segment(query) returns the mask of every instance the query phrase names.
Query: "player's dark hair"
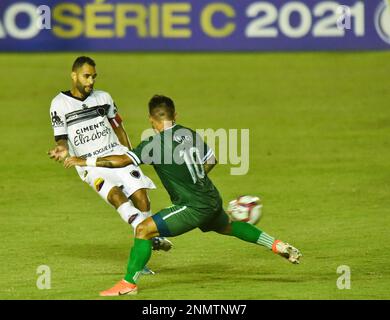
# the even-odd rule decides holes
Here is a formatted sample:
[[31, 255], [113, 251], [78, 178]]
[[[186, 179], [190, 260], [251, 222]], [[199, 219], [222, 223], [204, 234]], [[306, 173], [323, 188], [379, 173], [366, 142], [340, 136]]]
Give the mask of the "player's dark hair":
[[155, 117], [162, 119], [174, 120], [175, 111], [175, 107], [174, 103], [172, 99], [163, 95], [154, 95], [150, 100], [148, 106], [149, 104], [149, 114]]
[[96, 64], [92, 58], [85, 56], [81, 56], [77, 58], [76, 59], [73, 64], [72, 69], [72, 71], [75, 71], [81, 67], [85, 64], [87, 64], [94, 67], [96, 66]]

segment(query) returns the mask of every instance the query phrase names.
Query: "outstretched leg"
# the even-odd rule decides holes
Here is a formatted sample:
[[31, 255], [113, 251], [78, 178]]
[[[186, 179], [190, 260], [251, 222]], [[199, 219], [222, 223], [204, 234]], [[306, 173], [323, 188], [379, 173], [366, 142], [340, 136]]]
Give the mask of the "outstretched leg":
[[233, 221], [229, 223], [225, 226], [215, 231], [219, 233], [225, 235], [233, 236], [242, 240], [264, 246], [269, 249], [287, 259], [292, 263], [297, 264], [299, 263], [299, 259], [302, 255], [299, 250], [289, 244], [282, 241], [274, 238], [258, 228], [248, 223], [244, 222]]

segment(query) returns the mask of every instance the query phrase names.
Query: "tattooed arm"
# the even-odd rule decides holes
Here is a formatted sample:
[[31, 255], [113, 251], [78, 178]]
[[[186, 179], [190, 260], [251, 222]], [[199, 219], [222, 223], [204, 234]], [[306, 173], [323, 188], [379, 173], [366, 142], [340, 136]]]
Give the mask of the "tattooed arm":
[[[111, 155], [113, 156], [100, 157], [96, 159], [96, 167], [100, 167], [115, 168], [125, 167], [133, 163], [132, 159], [126, 155]], [[83, 158], [77, 157], [70, 157], [65, 160], [64, 164], [65, 168], [70, 168], [74, 166], [88, 166], [87, 161], [88, 160]]]

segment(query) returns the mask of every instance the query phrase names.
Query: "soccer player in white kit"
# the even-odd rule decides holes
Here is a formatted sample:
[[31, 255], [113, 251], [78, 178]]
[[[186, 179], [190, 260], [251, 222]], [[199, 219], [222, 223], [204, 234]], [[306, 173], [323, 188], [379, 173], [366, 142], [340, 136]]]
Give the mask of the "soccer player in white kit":
[[[51, 120], [56, 143], [56, 147], [49, 151], [50, 158], [62, 162], [69, 156], [75, 156], [86, 158], [88, 163], [87, 167], [75, 167], [81, 179], [90, 185], [103, 199], [114, 207], [125, 222], [131, 224], [135, 231], [139, 223], [151, 216], [150, 205], [147, 190], [156, 188], [154, 184], [148, 177], [144, 175], [140, 168], [132, 165], [122, 168], [96, 168], [96, 158], [111, 155], [122, 155], [132, 148], [127, 134], [123, 127], [121, 118], [118, 113], [116, 105], [110, 95], [106, 92], [93, 89], [97, 74], [94, 61], [88, 57], [83, 56], [76, 59], [72, 68], [72, 90], [59, 93], [52, 101], [50, 111]], [[161, 249], [167, 251], [172, 247], [172, 243], [165, 238], [154, 238], [153, 247], [156, 251]]]

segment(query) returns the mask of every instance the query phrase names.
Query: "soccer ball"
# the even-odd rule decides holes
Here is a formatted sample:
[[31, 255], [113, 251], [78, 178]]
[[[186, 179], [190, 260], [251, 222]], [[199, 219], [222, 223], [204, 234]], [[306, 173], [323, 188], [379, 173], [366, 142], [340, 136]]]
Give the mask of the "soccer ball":
[[261, 217], [262, 213], [262, 206], [260, 198], [255, 196], [245, 195], [246, 196], [241, 196], [234, 200], [230, 201], [228, 207], [227, 212], [231, 218], [232, 221], [237, 221], [246, 222], [252, 224], [258, 223]]

